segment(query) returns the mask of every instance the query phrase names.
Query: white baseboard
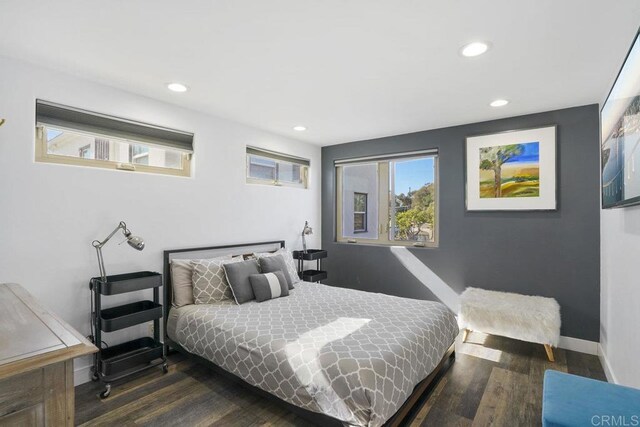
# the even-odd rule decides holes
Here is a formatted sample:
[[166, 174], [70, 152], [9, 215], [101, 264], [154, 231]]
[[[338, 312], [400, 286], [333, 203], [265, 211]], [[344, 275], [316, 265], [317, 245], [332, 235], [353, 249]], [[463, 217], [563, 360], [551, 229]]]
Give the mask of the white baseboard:
[[598, 355], [598, 349], [599, 343], [597, 342], [580, 339], [571, 337], [561, 336], [560, 339], [559, 346], [557, 347], [564, 349], [584, 353], [592, 355]]
[[616, 384], [619, 384], [612, 370], [603, 348], [601, 344], [598, 344], [598, 356], [602, 366], [608, 382]]
[[74, 386], [77, 386], [86, 383], [90, 381], [90, 374], [91, 364], [86, 366], [78, 366], [74, 367]]

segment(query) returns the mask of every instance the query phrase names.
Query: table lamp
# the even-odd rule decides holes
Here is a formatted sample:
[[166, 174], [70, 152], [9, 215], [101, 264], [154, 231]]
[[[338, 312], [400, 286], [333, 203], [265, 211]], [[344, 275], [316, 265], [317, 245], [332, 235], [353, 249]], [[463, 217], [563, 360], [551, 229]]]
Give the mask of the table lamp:
[[312, 228], [308, 225], [308, 221], [305, 221], [305, 224], [302, 233], [303, 253], [307, 253], [306, 239], [305, 236], [313, 234], [313, 232]]

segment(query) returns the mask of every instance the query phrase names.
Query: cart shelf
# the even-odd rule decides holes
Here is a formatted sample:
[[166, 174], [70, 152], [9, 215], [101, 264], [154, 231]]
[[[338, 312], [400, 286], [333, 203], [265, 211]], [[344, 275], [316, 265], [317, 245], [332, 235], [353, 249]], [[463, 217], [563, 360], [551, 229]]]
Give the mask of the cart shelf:
[[162, 305], [156, 303], [152, 301], [145, 300], [132, 303], [101, 310], [101, 327], [104, 332], [111, 332], [153, 320], [161, 318], [163, 314], [162, 309]]
[[150, 337], [144, 337], [107, 348], [101, 350], [101, 362], [100, 366], [102, 375], [107, 377], [139, 367], [155, 360], [163, 358], [163, 351], [162, 344]]
[[154, 288], [162, 286], [162, 276], [160, 273], [148, 271], [139, 272], [107, 276], [104, 283], [101, 278], [97, 277], [92, 279], [92, 284], [98, 287], [100, 293], [104, 295], [113, 295], [145, 289]]

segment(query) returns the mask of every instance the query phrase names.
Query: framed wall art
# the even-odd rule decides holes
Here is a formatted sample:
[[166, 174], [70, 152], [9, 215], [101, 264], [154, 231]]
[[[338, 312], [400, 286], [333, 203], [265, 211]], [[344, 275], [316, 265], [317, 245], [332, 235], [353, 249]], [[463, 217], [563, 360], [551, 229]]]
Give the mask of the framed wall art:
[[470, 211], [512, 211], [553, 210], [557, 209], [556, 194], [557, 190], [556, 181], [556, 125], [544, 127], [468, 137], [466, 141], [466, 208]]

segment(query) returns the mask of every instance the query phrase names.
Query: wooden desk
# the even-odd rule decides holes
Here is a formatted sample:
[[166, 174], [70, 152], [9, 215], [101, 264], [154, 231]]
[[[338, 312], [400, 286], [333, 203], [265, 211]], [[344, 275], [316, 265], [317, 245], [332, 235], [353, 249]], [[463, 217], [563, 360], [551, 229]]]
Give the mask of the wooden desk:
[[41, 426], [74, 426], [74, 381], [73, 358], [97, 352], [97, 348], [85, 338], [54, 314], [41, 306], [30, 294], [17, 284], [0, 284], [0, 425]]

